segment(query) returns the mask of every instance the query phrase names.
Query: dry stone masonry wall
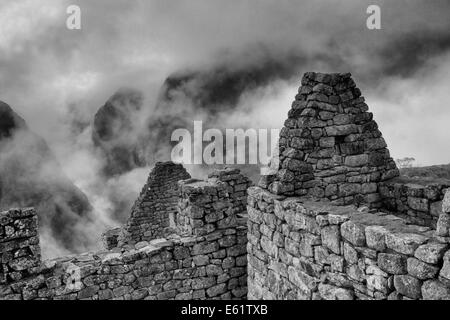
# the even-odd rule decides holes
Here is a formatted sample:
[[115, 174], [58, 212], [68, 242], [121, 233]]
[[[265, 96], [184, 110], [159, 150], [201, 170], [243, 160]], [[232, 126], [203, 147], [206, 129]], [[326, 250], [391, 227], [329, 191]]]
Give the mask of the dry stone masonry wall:
[[191, 178], [181, 164], [175, 164], [171, 162], [158, 162], [150, 174], [147, 182], [143, 188], [139, 197], [135, 203], [132, 209], [131, 215], [125, 227], [123, 236], [125, 239], [119, 239], [119, 241], [126, 242], [132, 241], [136, 242], [155, 239], [165, 235], [168, 231], [171, 219], [173, 220], [177, 207], [179, 191], [178, 181]]
[[403, 177], [399, 177], [383, 183], [379, 186], [380, 194], [383, 200], [383, 207], [399, 216], [405, 218], [408, 222], [424, 226], [429, 226], [436, 228], [437, 221], [442, 212], [442, 200], [446, 191], [450, 186], [450, 181], [421, 181], [417, 179], [410, 179]]
[[436, 235], [440, 240], [442, 242], [450, 243], [450, 189], [447, 189], [447, 192], [446, 192], [442, 202], [442, 211], [438, 219], [436, 229]]
[[406, 224], [404, 220], [396, 216], [380, 212], [373, 213], [361, 212], [352, 206], [337, 207], [329, 203], [295, 198], [283, 198], [256, 187], [249, 190], [248, 212], [249, 216], [248, 275], [249, 299], [324, 299], [328, 300], [377, 299], [450, 299], [450, 252], [448, 244], [435, 237], [435, 231], [427, 227]]
[[311, 196], [330, 199], [335, 203], [341, 205], [357, 202], [364, 202], [373, 207], [381, 207], [381, 202], [377, 183], [398, 176], [398, 171], [394, 162], [390, 157], [385, 141], [359, 90], [349, 74], [325, 74], [309, 72], [304, 75], [301, 86], [280, 134], [279, 149], [280, 154], [277, 175], [264, 177], [260, 186], [268, 188], [272, 193], [289, 196]]
[[350, 74], [332, 74], [306, 73], [280, 136], [279, 147], [281, 157], [271, 162], [276, 174], [261, 177], [259, 187], [253, 187], [250, 181], [235, 169], [216, 170], [204, 181], [192, 179], [183, 167], [170, 162], [157, 163], [133, 208], [127, 225], [103, 233], [104, 251], [41, 261], [37, 217], [34, 209], [14, 209], [0, 213], [0, 299], [79, 299], [98, 300], [121, 299], [322, 299], [339, 300], [362, 299], [450, 299], [450, 181], [413, 181], [400, 177], [382, 136]]
[[81, 299], [96, 300], [183, 299], [228, 299], [246, 296], [246, 270], [245, 259], [239, 259], [236, 252], [230, 249], [225, 253], [225, 248], [221, 249], [216, 239], [206, 238], [175, 237], [169, 240], [153, 240], [148, 243], [116, 252], [100, 252], [93, 254], [87, 254], [48, 261], [36, 270], [36, 274], [2, 287], [0, 291], [0, 299], [43, 299], [70, 300]]
[[207, 234], [225, 229], [238, 224], [246, 224], [245, 220], [247, 197], [247, 189], [251, 184], [250, 180], [244, 176], [236, 169], [223, 169], [225, 170], [215, 171], [209, 175], [208, 181], [189, 180], [180, 183], [181, 187], [181, 196], [179, 205], [180, 209], [176, 217], [177, 226], [181, 234], [187, 233], [201, 236]]
[[450, 299], [450, 191], [446, 190], [450, 182], [416, 183], [397, 177], [399, 173], [373, 118], [349, 74], [331, 74], [305, 73], [301, 87], [280, 135], [279, 148], [281, 156], [278, 163], [272, 162], [278, 172], [274, 175], [261, 177], [260, 186], [248, 189], [248, 299], [293, 299], [316, 300], [390, 299], [394, 300], [421, 299]]
[[[170, 213], [177, 212], [174, 221], [187, 221], [173, 227], [174, 232], [162, 238], [136, 242], [132, 239], [127, 243], [120, 243], [116, 247], [119, 230], [116, 229], [108, 233], [106, 244], [114, 249], [62, 258], [41, 262], [40, 255], [36, 213], [31, 209], [17, 210], [1, 213], [0, 244], [2, 248], [2, 268], [0, 288], [0, 299], [22, 299], [26, 300], [43, 299], [129, 300], [180, 299], [245, 299], [247, 295], [247, 256], [246, 195], [245, 191], [251, 183], [236, 170], [226, 169], [215, 171], [207, 181], [188, 180], [180, 182], [174, 211], [172, 206], [156, 211], [150, 209], [150, 213], [157, 212], [166, 217]], [[164, 168], [178, 168], [165, 175], [161, 173], [162, 168], [159, 164], [149, 176], [155, 178], [155, 171], [173, 184], [175, 180], [186, 176], [178, 166], [165, 163]], [[165, 222], [159, 226], [166, 228]], [[155, 208], [150, 204], [148, 208]]]
[[121, 242], [126, 241], [124, 234], [123, 228], [122, 227], [118, 227], [113, 229], [108, 230], [101, 235], [101, 240], [104, 248], [108, 250], [110, 250], [119, 246], [119, 238]]
[[39, 237], [37, 231], [38, 223], [36, 213], [31, 207], [27, 209], [12, 209], [8, 211], [0, 213], [0, 251], [1, 255], [0, 282], [0, 286], [10, 281], [16, 281], [28, 276], [34, 272], [35, 268], [39, 266], [40, 262], [40, 256]]

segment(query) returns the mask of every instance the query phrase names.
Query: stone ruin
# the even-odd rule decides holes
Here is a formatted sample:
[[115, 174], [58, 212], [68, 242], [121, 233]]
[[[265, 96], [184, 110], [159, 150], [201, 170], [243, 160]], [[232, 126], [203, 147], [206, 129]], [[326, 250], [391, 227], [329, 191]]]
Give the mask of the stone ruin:
[[0, 247], [1, 253], [0, 286], [0, 299], [32, 300], [37, 299], [73, 300], [80, 299], [94, 300], [217, 299], [245, 299], [247, 294], [247, 236], [246, 215], [247, 189], [252, 183], [236, 169], [222, 169], [212, 172], [206, 181], [192, 179], [182, 166], [169, 162], [157, 163], [150, 174], [149, 178], [133, 208], [130, 218], [124, 227], [107, 232], [102, 236], [107, 250], [64, 257], [41, 262], [36, 212], [32, 209], [12, 209], [0, 214]]
[[262, 177], [259, 186], [248, 188], [248, 299], [352, 300], [357, 299], [369, 300], [382, 299], [402, 300], [415, 299], [450, 299], [450, 268], [449, 231], [450, 192], [445, 193], [450, 181], [421, 181], [402, 178], [389, 154], [386, 144], [360, 92], [349, 74], [306, 73], [281, 133], [279, 144], [280, 158], [272, 164], [277, 173]]
[[138, 198], [135, 202], [131, 210], [131, 214], [125, 226], [109, 230], [102, 235], [102, 240], [105, 247], [108, 250], [127, 243], [134, 243], [158, 238], [173, 233], [174, 221], [179, 195], [179, 181], [191, 178], [190, 175], [181, 164], [177, 164], [170, 162], [158, 162], [151, 172]]
[[0, 299], [83, 299], [92, 300], [127, 299], [325, 299], [335, 300], [360, 299], [369, 300], [450, 299], [450, 190], [450, 181], [423, 181], [401, 177], [363, 97], [349, 74], [324, 74], [311, 72], [304, 75], [302, 85], [289, 113], [279, 141], [280, 158], [273, 161], [272, 167], [277, 173], [261, 177], [259, 186], [255, 186], [236, 169], [226, 168], [212, 172], [206, 181], [192, 179], [182, 166], [169, 162], [156, 164], [134, 206], [129, 219], [123, 227], [111, 230], [102, 235], [106, 250], [41, 261], [37, 217], [34, 209], [14, 209], [0, 213]]
[[395, 162], [391, 158], [385, 141], [359, 90], [349, 74], [323, 74], [310, 72], [305, 74], [302, 80], [302, 85], [289, 113], [285, 125], [280, 134], [279, 147], [280, 156], [276, 175], [266, 178], [262, 185], [268, 184], [268, 189], [275, 194], [290, 196], [311, 196], [330, 199], [334, 204], [342, 205], [363, 202], [372, 207], [381, 207], [381, 201], [378, 188], [379, 182], [388, 180], [399, 175]]
[[136, 243], [142, 241], [163, 237], [170, 231], [169, 227], [174, 225], [174, 218], [177, 208], [179, 190], [178, 181], [191, 178], [190, 174], [187, 172], [181, 164], [175, 164], [171, 162], [158, 162], [155, 166], [150, 175], [131, 211], [131, 215], [124, 229], [122, 242], [128, 242], [132, 241]]

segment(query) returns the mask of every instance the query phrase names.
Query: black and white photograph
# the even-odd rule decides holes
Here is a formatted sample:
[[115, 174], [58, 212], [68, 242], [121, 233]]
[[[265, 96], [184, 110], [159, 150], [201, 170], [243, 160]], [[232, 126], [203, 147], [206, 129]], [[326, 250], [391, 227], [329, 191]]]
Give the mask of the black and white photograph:
[[[314, 300], [450, 300], [450, 0], [0, 0], [0, 304], [17, 299], [14, 308], [19, 310], [26, 300], [97, 300], [141, 300], [145, 309], [182, 319], [277, 317], [277, 310], [306, 308]], [[161, 305], [149, 300], [177, 300]]]

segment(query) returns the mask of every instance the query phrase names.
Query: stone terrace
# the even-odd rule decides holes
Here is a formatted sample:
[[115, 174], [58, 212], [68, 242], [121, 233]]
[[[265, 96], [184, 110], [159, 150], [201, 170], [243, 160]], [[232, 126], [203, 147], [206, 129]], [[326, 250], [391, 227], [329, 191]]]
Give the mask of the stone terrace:
[[450, 214], [450, 192], [445, 192], [450, 183], [445, 181], [420, 183], [398, 178], [399, 173], [364, 99], [349, 74], [325, 74], [308, 72], [303, 76], [302, 83], [280, 135], [279, 148], [281, 157], [272, 163], [277, 174], [262, 177], [259, 186], [249, 188], [248, 211], [248, 281], [249, 299], [312, 299], [343, 300], [362, 299], [366, 300], [381, 299], [405, 300], [410, 299], [450, 299]]
[[[139, 210], [139, 215], [134, 214], [130, 219], [145, 217], [158, 222], [159, 230], [145, 223], [146, 228], [134, 228], [132, 237], [116, 240], [122, 230], [115, 230], [106, 234], [104, 239], [109, 249], [98, 252], [64, 257], [41, 262], [36, 212], [32, 209], [12, 210], [0, 213], [0, 244], [1, 252], [0, 285], [0, 299], [46, 300], [51, 299], [123, 300], [188, 299], [245, 299], [247, 294], [247, 260], [246, 191], [251, 182], [237, 170], [227, 169], [214, 171], [207, 181], [189, 180], [180, 181], [174, 187], [174, 182], [186, 177], [187, 173], [181, 166], [170, 163], [158, 163], [150, 175], [149, 181], [132, 211]], [[172, 233], [167, 228], [169, 219], [173, 219]], [[157, 234], [165, 234], [164, 238], [158, 238]], [[158, 196], [156, 192], [168, 192]], [[165, 181], [159, 181], [163, 176]]]
[[[448, 242], [442, 237], [436, 237], [435, 231], [428, 227], [409, 225], [403, 219], [393, 215], [380, 212], [369, 213], [365, 209], [359, 210], [352, 206], [336, 206], [329, 203], [296, 198], [287, 198], [274, 195], [255, 186], [249, 190], [249, 242], [248, 249], [249, 299], [325, 299], [338, 300], [365, 299], [450, 299], [450, 253]], [[448, 228], [440, 232], [449, 237]], [[446, 201], [450, 205], [450, 192]]]

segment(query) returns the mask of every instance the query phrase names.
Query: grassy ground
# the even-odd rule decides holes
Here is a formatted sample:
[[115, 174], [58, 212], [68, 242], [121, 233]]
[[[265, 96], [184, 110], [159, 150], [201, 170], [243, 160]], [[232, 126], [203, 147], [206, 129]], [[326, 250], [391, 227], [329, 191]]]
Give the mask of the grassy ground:
[[450, 180], [450, 164], [446, 164], [444, 165], [437, 165], [422, 167], [418, 167], [406, 168], [400, 169], [401, 175], [412, 178], [443, 179]]

